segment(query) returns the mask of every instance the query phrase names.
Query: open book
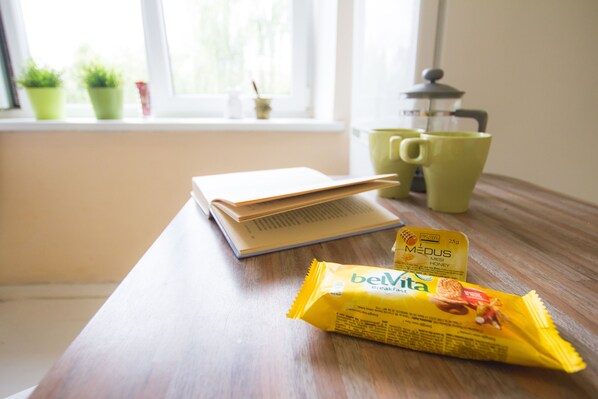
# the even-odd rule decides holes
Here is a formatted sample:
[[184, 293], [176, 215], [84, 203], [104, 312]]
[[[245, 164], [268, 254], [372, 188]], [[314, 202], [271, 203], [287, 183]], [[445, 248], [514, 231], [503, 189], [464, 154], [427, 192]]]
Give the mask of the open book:
[[239, 258], [325, 241], [402, 225], [399, 218], [367, 197], [355, 194], [399, 184], [396, 180], [384, 180], [395, 176], [394, 174], [335, 180], [313, 169], [301, 167], [192, 177], [192, 195], [206, 216], [212, 215], [224, 234], [235, 253]]

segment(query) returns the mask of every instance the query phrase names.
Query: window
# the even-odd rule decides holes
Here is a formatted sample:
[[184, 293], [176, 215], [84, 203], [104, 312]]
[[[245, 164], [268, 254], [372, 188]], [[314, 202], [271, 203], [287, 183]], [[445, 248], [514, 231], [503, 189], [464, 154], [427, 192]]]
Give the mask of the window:
[[354, 97], [352, 117], [355, 122], [361, 124], [378, 123], [382, 126], [396, 126], [398, 122], [399, 94], [414, 85], [413, 78], [419, 75], [416, 65], [419, 11], [419, 2], [415, 0], [396, 1], [392, 0], [379, 0], [375, 1], [359, 0], [355, 2], [356, 11], [355, 31], [353, 85], [354, 91], [360, 94]]
[[308, 54], [307, 47], [309, 1], [273, 0], [250, 1], [246, 0], [148, 0], [143, 3], [146, 38], [148, 44], [149, 71], [155, 97], [154, 103], [158, 114], [169, 115], [196, 115], [200, 112], [207, 116], [220, 115], [224, 107], [227, 92], [232, 89], [240, 88], [248, 98], [253, 97], [251, 81], [255, 80], [262, 96], [272, 97], [274, 104], [273, 115], [298, 116], [308, 116], [309, 95], [307, 79]]
[[[104, 0], [100, 3], [72, 0], [20, 0], [22, 19], [26, 34], [29, 56], [39, 64], [64, 71], [65, 84], [67, 103], [71, 105], [89, 104], [89, 99], [85, 88], [80, 80], [79, 70], [82, 65], [93, 60], [101, 61], [120, 70], [126, 83], [124, 87], [125, 102], [131, 104], [139, 104], [139, 97], [134, 82], [138, 80], [147, 80], [147, 73], [140, 4], [138, 0]], [[83, 108], [79, 106], [71, 107], [71, 114]]]
[[68, 0], [0, 0], [0, 6], [9, 13], [8, 19], [14, 18], [19, 49], [11, 52], [16, 74], [30, 57], [40, 64], [64, 71], [69, 116], [92, 115], [88, 97], [78, 75], [81, 65], [94, 59], [100, 60], [121, 70], [125, 79], [125, 102], [129, 104], [128, 116], [140, 114], [139, 98], [134, 81], [149, 81], [153, 115], [161, 116], [221, 116], [225, 107], [228, 91], [237, 88], [242, 90], [248, 116], [251, 100], [254, 96], [251, 81], [256, 81], [261, 95], [273, 98], [273, 116], [310, 116], [310, 98], [308, 84], [308, 64], [309, 0], [103, 0], [99, 2]]

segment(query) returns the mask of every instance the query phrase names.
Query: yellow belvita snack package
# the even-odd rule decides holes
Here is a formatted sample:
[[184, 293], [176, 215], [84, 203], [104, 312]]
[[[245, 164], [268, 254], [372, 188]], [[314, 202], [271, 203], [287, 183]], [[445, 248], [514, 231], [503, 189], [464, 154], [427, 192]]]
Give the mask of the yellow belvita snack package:
[[394, 253], [394, 269], [442, 277], [446, 277], [466, 281], [468, 253], [468, 238], [461, 232], [445, 230], [440, 230], [411, 226], [405, 226], [398, 230], [395, 243], [393, 247]]
[[561, 338], [541, 300], [534, 290], [523, 296], [504, 293], [453, 279], [436, 277], [370, 266], [344, 265], [314, 260], [296, 299], [286, 317], [303, 320], [323, 330], [345, 334], [412, 349], [469, 359], [494, 361], [562, 370], [571, 373], [584, 369], [586, 365], [571, 344]]

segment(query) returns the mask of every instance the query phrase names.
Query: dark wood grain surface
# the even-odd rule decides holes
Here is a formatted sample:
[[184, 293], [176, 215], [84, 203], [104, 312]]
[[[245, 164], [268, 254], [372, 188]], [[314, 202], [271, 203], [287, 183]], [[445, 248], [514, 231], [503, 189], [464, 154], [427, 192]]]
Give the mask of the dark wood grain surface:
[[407, 224], [462, 231], [470, 238], [468, 282], [519, 295], [535, 289], [544, 300], [562, 336], [573, 344], [587, 363], [587, 369], [574, 374], [544, 369], [460, 359], [414, 351], [318, 330], [307, 323], [285, 318], [313, 258], [348, 264], [392, 266], [391, 250], [396, 229], [240, 260], [236, 259], [216, 225], [203, 217], [197, 206], [190, 200], [40, 383], [31, 398], [375, 398], [561, 397], [566, 398], [598, 398], [598, 208], [514, 179], [485, 174], [477, 186], [468, 213], [454, 215], [432, 212], [425, 207], [425, 194], [413, 194], [405, 201], [379, 200], [385, 206], [399, 214]]

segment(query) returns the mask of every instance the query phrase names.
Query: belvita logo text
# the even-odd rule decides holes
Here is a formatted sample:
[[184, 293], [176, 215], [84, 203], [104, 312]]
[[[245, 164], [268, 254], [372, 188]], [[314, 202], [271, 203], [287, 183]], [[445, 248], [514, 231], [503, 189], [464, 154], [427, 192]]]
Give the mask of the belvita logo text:
[[416, 281], [406, 273], [393, 276], [389, 271], [379, 276], [371, 276], [367, 277], [359, 275], [354, 272], [351, 278], [351, 282], [359, 284], [366, 283], [375, 286], [385, 286], [401, 288], [418, 291], [429, 292], [428, 286], [422, 282]]

